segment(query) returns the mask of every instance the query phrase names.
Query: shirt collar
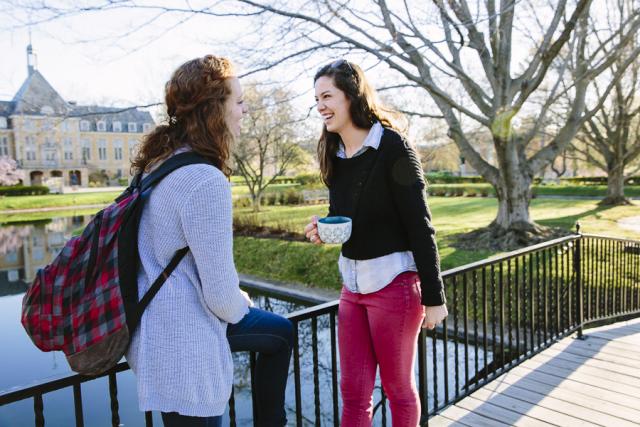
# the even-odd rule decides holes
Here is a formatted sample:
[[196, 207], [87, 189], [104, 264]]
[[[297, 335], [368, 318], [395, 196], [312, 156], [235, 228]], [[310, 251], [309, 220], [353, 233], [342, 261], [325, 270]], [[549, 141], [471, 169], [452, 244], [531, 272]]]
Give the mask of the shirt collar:
[[[364, 141], [362, 147], [351, 157], [355, 157], [358, 155], [363, 153], [369, 148], [378, 149], [381, 141], [381, 139], [384, 129], [378, 120], [376, 121], [371, 128], [367, 136]], [[336, 155], [340, 158], [347, 158], [345, 149], [344, 144], [340, 141]]]

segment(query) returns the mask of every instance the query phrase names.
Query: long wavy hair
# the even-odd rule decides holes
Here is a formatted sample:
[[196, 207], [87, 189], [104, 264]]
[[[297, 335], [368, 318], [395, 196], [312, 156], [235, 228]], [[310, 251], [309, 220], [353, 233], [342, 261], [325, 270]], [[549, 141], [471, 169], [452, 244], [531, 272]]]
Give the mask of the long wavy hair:
[[[367, 79], [361, 67], [346, 60], [339, 60], [322, 66], [314, 75], [314, 85], [320, 77], [326, 76], [332, 78], [335, 86], [342, 91], [350, 102], [349, 110], [351, 119], [355, 126], [362, 129], [370, 129], [377, 120], [384, 126], [392, 129], [403, 135], [406, 133], [406, 121], [403, 115], [380, 102], [374, 89]], [[329, 187], [332, 174], [332, 160], [336, 155], [341, 140], [338, 133], [329, 132], [324, 124], [317, 148], [317, 153], [322, 180]]]
[[135, 172], [148, 171], [160, 162], [167, 158], [176, 150], [185, 146], [209, 160], [227, 176], [232, 173], [228, 165], [230, 146], [234, 137], [225, 122], [226, 109], [224, 105], [232, 92], [228, 80], [236, 75], [234, 68], [229, 59], [210, 55], [206, 55], [186, 62], [176, 69], [171, 78], [165, 85], [165, 99], [167, 114], [167, 122], [159, 125], [150, 133], [144, 137], [139, 150], [131, 166]]

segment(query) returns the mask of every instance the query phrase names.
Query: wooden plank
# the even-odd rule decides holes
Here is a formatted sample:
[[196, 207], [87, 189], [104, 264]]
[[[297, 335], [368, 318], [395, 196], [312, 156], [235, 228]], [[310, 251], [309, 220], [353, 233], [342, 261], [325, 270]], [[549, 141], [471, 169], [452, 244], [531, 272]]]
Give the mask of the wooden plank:
[[519, 387], [500, 380], [500, 378], [484, 386], [483, 389], [489, 391], [518, 399], [533, 405], [541, 407], [575, 418], [602, 426], [631, 427], [637, 427], [637, 424], [614, 416], [609, 412], [602, 412], [592, 409], [586, 404], [582, 405], [563, 400], [558, 399], [545, 393], [539, 393], [533, 390], [526, 388], [526, 384], [521, 384]]
[[603, 360], [609, 360], [620, 364], [632, 366], [640, 366], [640, 352], [635, 352], [596, 346], [597, 345], [592, 345], [593, 341], [587, 340], [586, 341], [576, 340], [568, 344], [564, 340], [553, 345], [552, 348], [564, 351], [573, 354], [578, 354], [592, 357]]
[[429, 419], [428, 424], [431, 427], [450, 427], [452, 426], [456, 427], [463, 426], [468, 426], [468, 424], [462, 424], [462, 423], [451, 420], [440, 415], [437, 415]]
[[593, 367], [579, 361], [566, 360], [558, 357], [548, 356], [544, 352], [529, 360], [542, 363], [546, 365], [564, 369], [569, 373], [583, 373], [591, 375], [597, 378], [601, 378], [614, 381], [634, 387], [638, 387], [638, 391], [640, 394], [640, 378], [638, 378], [633, 375], [628, 375], [599, 367]]
[[524, 415], [549, 424], [565, 426], [596, 426], [597, 424], [548, 409], [548, 408], [527, 402], [523, 400], [502, 394], [494, 393], [484, 387], [474, 393], [470, 396], [484, 402]]
[[621, 384], [620, 382], [601, 377], [596, 377], [589, 372], [586, 373], [580, 369], [576, 370], [567, 369], [532, 360], [527, 360], [520, 365], [535, 370], [556, 375], [562, 378], [568, 378], [591, 385], [599, 387], [604, 389], [621, 393], [631, 396], [636, 396], [640, 395], [640, 387], [635, 387], [628, 384]]
[[475, 413], [491, 419], [505, 423], [511, 426], [526, 427], [548, 426], [550, 424], [527, 415], [522, 414], [492, 403], [488, 403], [470, 396], [457, 403], [456, 406], [464, 408]]
[[635, 330], [640, 332], [640, 321], [637, 319], [632, 319], [627, 321], [619, 322], [614, 323], [609, 325], [604, 325], [599, 327], [587, 329], [585, 330], [586, 332], [591, 331], [603, 331], [617, 329], [622, 329], [626, 328], [631, 330]]
[[638, 349], [628, 344], [621, 342], [613, 341], [609, 339], [597, 336], [598, 335], [588, 335], [587, 341], [592, 341], [596, 345], [601, 345], [603, 349], [607, 349], [609, 351], [614, 351], [621, 350], [625, 352], [635, 353], [638, 354]]
[[518, 366], [509, 371], [509, 374], [513, 374], [529, 380], [539, 382], [546, 385], [554, 387], [560, 387], [564, 390], [568, 390], [589, 396], [597, 396], [605, 402], [610, 403], [615, 403], [619, 405], [634, 409], [640, 408], [640, 397], [623, 395], [615, 391], [607, 390], [597, 386], [590, 385], [570, 379], [560, 378], [554, 375], [530, 369], [522, 366]]
[[[473, 427], [477, 426], [482, 427], [496, 427], [507, 426], [509, 425], [494, 419], [487, 418], [481, 415], [472, 412], [468, 410], [454, 405], [447, 408], [440, 414], [442, 417], [456, 424], [447, 424], [450, 425], [461, 425]], [[432, 422], [430, 418], [429, 424], [431, 427]]]
[[[581, 364], [587, 366], [603, 369], [625, 375], [629, 375], [640, 379], [640, 362], [636, 364], [632, 363], [618, 363], [613, 360], [608, 360], [584, 355], [580, 355], [559, 349], [557, 350], [555, 346], [554, 346], [541, 353], [545, 356], [551, 357]], [[622, 362], [625, 360], [623, 358], [619, 358]], [[612, 359], [616, 359], [613, 355]]]
[[616, 335], [606, 331], [598, 331], [589, 335], [592, 336], [601, 337], [607, 339], [615, 341], [617, 343], [621, 343], [628, 344], [633, 346], [637, 346], [640, 339], [640, 334], [635, 334], [624, 336], [616, 336]]
[[[600, 393], [600, 389], [593, 390], [580, 388], [580, 392], [574, 391], [571, 387], [567, 387], [568, 381], [562, 383], [556, 386], [547, 384], [534, 380], [510, 371], [494, 381], [501, 384], [506, 384], [551, 397], [578, 405], [608, 414], [612, 414], [618, 417], [636, 424], [640, 426], [640, 410], [634, 408], [628, 407], [603, 399]], [[613, 394], [612, 400], [616, 400], [617, 395]], [[591, 390], [591, 394], [587, 393]]]

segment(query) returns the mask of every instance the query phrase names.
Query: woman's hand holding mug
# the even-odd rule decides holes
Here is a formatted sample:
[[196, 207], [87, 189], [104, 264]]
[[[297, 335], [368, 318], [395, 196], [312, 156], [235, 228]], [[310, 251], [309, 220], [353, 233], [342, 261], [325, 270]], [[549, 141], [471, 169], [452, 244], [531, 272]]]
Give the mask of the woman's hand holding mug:
[[304, 229], [307, 240], [308, 239], [313, 243], [319, 245], [323, 244], [323, 243], [318, 233], [317, 223], [318, 221], [318, 216], [315, 215], [311, 217], [311, 221]]
[[438, 306], [428, 306], [424, 307], [425, 316], [422, 327], [429, 329], [434, 329], [436, 325], [441, 324], [444, 319], [449, 315], [445, 304]]

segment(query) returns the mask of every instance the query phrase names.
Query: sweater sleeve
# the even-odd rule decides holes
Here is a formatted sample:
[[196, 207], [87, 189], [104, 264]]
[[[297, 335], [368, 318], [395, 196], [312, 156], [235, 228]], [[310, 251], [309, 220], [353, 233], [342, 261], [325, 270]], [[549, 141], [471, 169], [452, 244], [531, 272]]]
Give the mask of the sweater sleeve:
[[421, 283], [422, 297], [422, 304], [428, 306], [438, 306], [446, 303], [443, 281], [440, 272], [440, 261], [435, 236], [435, 230], [431, 223], [431, 214], [427, 205], [425, 191], [425, 183], [420, 163], [414, 149], [403, 141], [390, 146], [388, 169], [388, 175], [393, 199], [404, 226], [418, 271]]
[[248, 311], [250, 302], [239, 287], [239, 279], [233, 259], [232, 202], [231, 193], [228, 183], [221, 176], [216, 176], [202, 181], [192, 189], [181, 209], [180, 215], [186, 240], [195, 261], [202, 288], [204, 301], [210, 311], [219, 318], [229, 323], [238, 323]]

